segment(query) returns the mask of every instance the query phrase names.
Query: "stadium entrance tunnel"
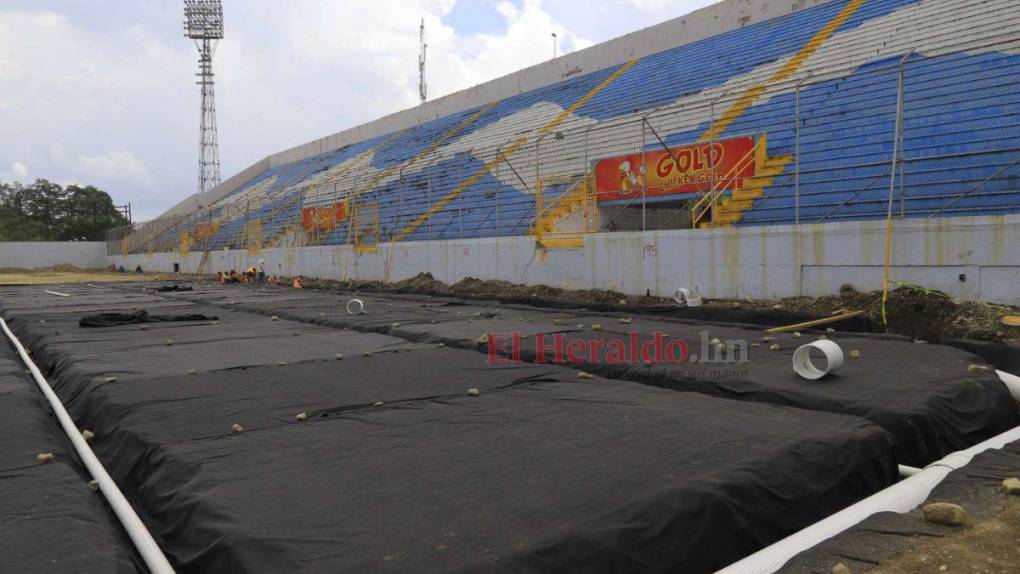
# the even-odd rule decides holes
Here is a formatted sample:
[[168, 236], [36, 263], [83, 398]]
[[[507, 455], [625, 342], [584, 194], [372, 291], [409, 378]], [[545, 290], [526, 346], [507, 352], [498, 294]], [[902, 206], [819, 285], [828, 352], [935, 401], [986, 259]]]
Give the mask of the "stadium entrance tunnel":
[[604, 202], [599, 204], [599, 229], [607, 231], [641, 231], [645, 229], [691, 229], [690, 199], [647, 198], [644, 202], [640, 196], [629, 199]]
[[[798, 378], [788, 367], [797, 337], [784, 334], [768, 345], [748, 326], [418, 296], [358, 294], [366, 312], [352, 315], [344, 307], [351, 293], [195, 284], [193, 291], [154, 291], [154, 283], [128, 286], [60, 286], [70, 297], [52, 297], [37, 287], [0, 287], [0, 311], [45, 370], [79, 426], [94, 431], [93, 448], [130, 498], [178, 571], [425, 571], [480, 570], [712, 572], [896, 482], [898, 464], [920, 465], [1018, 424], [1016, 403], [993, 374], [967, 368], [976, 358], [960, 350], [861, 334], [829, 334], [830, 338], [861, 353], [834, 376], [811, 382]], [[489, 335], [517, 330], [525, 341], [557, 334], [564, 343], [595, 338], [643, 343], [662, 333], [699, 345], [703, 332], [720, 341], [747, 340], [747, 364], [537, 363], [538, 352], [524, 345], [519, 362], [506, 352], [489, 353]], [[140, 312], [193, 319], [81, 327], [90, 314]], [[722, 379], [712, 369], [739, 373]]]

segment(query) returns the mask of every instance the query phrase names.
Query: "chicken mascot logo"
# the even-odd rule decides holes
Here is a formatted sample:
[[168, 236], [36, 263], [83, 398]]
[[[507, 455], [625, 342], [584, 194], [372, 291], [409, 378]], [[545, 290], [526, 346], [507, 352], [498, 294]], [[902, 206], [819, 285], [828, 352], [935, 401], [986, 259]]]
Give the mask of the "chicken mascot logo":
[[632, 170], [631, 162], [625, 160], [619, 164], [620, 188], [620, 193], [625, 194], [642, 189], [645, 185], [644, 168], [643, 166], [636, 171]]

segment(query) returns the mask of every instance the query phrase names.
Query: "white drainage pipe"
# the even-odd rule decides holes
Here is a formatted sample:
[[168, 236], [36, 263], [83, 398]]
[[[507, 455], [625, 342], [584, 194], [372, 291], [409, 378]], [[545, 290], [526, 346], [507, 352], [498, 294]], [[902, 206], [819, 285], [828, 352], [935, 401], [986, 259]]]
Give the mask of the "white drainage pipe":
[[364, 311], [364, 303], [359, 299], [355, 298], [348, 301], [346, 305], [346, 309], [349, 314], [354, 315], [362, 314]]
[[1020, 377], [1000, 370], [996, 371], [1000, 378], [1007, 387], [1015, 400], [1020, 401]]
[[993, 449], [1000, 449], [1006, 444], [1020, 440], [1020, 426], [969, 448], [951, 454], [890, 487], [883, 490], [741, 560], [717, 572], [717, 574], [771, 574], [777, 571], [789, 560], [798, 554], [852, 527], [875, 513], [888, 511], [902, 513], [910, 511], [925, 501], [934, 487], [950, 472], [968, 464], [976, 454]]
[[[801, 346], [795, 352], [792, 359], [794, 371], [803, 378], [811, 380], [817, 380], [839, 369], [844, 361], [844, 356], [841, 348], [833, 340], [821, 339]], [[823, 353], [827, 363], [824, 369], [819, 369], [811, 360], [811, 349], [817, 349]]]
[[672, 298], [677, 304], [692, 307], [697, 307], [702, 305], [702, 296], [697, 293], [692, 293], [688, 288], [679, 288], [674, 293]]
[[51, 295], [58, 296], [68, 298], [72, 295], [60, 292], [48, 290], [44, 292]]
[[916, 474], [924, 470], [919, 468], [905, 465], [898, 465], [898, 471], [900, 478], [907, 478]]
[[89, 446], [60, 401], [21, 343], [9, 328], [4, 319], [0, 316], [0, 326], [30, 371], [38, 386], [47, 399], [60, 424], [88, 471], [97, 482], [101, 491], [133, 542], [150, 571], [155, 574], [173, 574], [174, 571], [167, 559], [129, 503]]

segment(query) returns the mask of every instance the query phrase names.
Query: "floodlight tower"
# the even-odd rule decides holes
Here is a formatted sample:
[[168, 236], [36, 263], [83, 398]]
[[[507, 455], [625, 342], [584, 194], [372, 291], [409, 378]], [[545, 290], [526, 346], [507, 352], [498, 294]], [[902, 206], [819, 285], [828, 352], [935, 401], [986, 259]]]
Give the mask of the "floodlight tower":
[[199, 67], [197, 84], [201, 87], [201, 111], [198, 191], [202, 195], [220, 183], [220, 164], [219, 160], [212, 61], [218, 40], [223, 38], [223, 12], [220, 0], [184, 0], [184, 35], [194, 40], [199, 53]]
[[427, 86], [425, 77], [426, 57], [427, 45], [425, 41], [425, 33], [424, 20], [422, 17], [420, 28], [420, 44], [419, 67], [419, 92], [421, 104], [424, 104], [427, 96]]

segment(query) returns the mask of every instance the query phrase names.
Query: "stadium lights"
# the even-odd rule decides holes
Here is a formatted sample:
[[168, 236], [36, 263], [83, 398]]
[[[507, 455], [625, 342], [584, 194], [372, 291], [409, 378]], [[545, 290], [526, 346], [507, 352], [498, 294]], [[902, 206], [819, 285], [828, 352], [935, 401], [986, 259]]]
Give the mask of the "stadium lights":
[[222, 3], [218, 0], [184, 0], [184, 35], [193, 40], [199, 53], [199, 69], [197, 82], [201, 90], [201, 111], [198, 192], [200, 197], [214, 188], [220, 183], [220, 170], [214, 88], [213, 58], [218, 40], [224, 38]]
[[202, 40], [223, 39], [223, 14], [222, 5], [219, 0], [184, 0], [184, 10], [185, 14], [184, 27], [185, 36], [192, 39]]

